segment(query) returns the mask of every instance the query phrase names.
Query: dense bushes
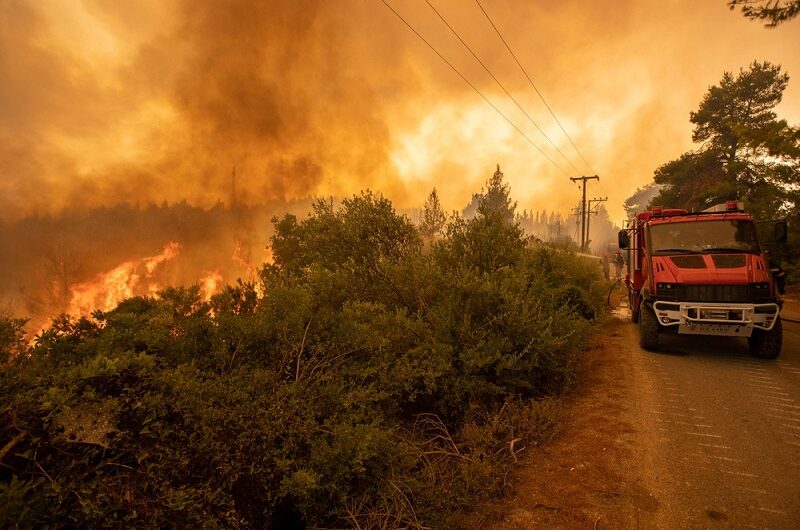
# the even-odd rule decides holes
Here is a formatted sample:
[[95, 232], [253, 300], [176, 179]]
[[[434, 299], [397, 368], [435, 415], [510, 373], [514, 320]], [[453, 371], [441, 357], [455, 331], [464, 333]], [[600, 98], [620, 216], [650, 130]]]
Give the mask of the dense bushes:
[[480, 498], [501, 491], [519, 450], [547, 432], [553, 407], [548, 397], [561, 391], [570, 380], [570, 356], [584, 341], [602, 299], [592, 288], [596, 271], [567, 250], [530, 242], [501, 216], [485, 208], [472, 220], [452, 219], [443, 238], [425, 252], [416, 229], [381, 197], [366, 193], [343, 202], [341, 208], [320, 200], [309, 219], [275, 218], [274, 264], [263, 267], [259, 286], [239, 282], [205, 304], [197, 288], [164, 290], [155, 298], [135, 298], [90, 319], [58, 318], [29, 351], [18, 339], [19, 321], [0, 321], [0, 353], [7, 358], [0, 379], [0, 521], [17, 521], [19, 526], [268, 527], [448, 527], [456, 515]]

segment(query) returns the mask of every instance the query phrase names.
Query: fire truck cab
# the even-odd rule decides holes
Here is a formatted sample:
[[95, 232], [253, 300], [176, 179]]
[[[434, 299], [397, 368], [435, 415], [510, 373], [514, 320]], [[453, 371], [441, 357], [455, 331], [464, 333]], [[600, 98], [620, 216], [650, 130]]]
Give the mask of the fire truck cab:
[[[627, 251], [627, 273], [624, 280], [627, 287], [632, 321], [638, 323], [640, 345], [646, 350], [657, 350], [661, 333], [675, 333], [690, 335], [731, 336], [747, 338], [751, 353], [760, 358], [776, 358], [782, 347], [781, 306], [780, 290], [771, 271], [768, 255], [759, 240], [756, 224], [750, 214], [745, 212], [741, 202], [730, 201], [701, 212], [691, 213], [684, 210], [659, 207], [636, 215], [627, 228], [619, 232], [619, 247]], [[774, 240], [780, 244], [786, 241], [786, 225], [784, 221], [774, 222]]]

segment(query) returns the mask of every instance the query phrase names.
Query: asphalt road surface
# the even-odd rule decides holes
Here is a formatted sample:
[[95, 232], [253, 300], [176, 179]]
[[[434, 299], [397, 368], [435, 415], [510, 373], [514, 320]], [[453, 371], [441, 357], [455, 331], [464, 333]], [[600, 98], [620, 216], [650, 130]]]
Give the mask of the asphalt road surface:
[[638, 526], [645, 528], [674, 529], [714, 528], [761, 528], [800, 529], [800, 323], [784, 322], [784, 347], [779, 359], [769, 361], [751, 357], [744, 339], [663, 335], [659, 354], [638, 349], [636, 325], [628, 324], [624, 329], [630, 340], [631, 378], [634, 386], [629, 420], [635, 427], [637, 470], [641, 479], [658, 503], [658, 509], [640, 513]]

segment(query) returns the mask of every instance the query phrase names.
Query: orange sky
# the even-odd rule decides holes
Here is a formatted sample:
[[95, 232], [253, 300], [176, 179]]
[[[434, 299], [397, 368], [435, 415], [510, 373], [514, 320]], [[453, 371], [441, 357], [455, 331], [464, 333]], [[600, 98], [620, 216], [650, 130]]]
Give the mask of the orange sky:
[[[236, 166], [239, 198], [250, 202], [324, 194], [346, 195], [367, 187], [383, 192], [402, 207], [419, 206], [434, 185], [448, 209], [461, 209], [500, 163], [521, 208], [569, 211], [580, 191], [445, 65], [378, 0], [229, 1], [93, 0], [5, 0], [0, 7], [0, 218], [126, 201], [188, 201], [203, 206], [230, 199], [231, 169]], [[622, 218], [622, 200], [651, 180], [654, 168], [691, 148], [689, 113], [726, 69], [735, 71], [758, 59], [781, 64], [792, 77], [778, 115], [800, 124], [800, 18], [771, 31], [728, 10], [725, 0], [581, 1], [481, 0], [602, 182], [589, 188], [589, 196], [608, 195], [612, 218]], [[579, 170], [588, 172], [472, 0], [431, 0]], [[571, 176], [576, 173], [514, 106], [422, 0], [394, 0], [389, 2]]]

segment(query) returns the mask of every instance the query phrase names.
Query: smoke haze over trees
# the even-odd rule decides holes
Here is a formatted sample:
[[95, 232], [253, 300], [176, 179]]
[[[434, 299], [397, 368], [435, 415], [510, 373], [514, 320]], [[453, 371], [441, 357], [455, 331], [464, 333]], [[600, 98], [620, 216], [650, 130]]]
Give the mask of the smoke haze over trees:
[[[168, 285], [191, 285], [210, 272], [217, 271], [221, 283], [252, 276], [256, 266], [270, 257], [267, 249], [269, 220], [276, 212], [289, 210], [301, 214], [308, 210], [308, 203], [302, 202], [290, 205], [276, 204], [254, 207], [238, 204], [231, 207], [220, 204], [210, 209], [203, 209], [183, 203], [140, 206], [122, 203], [113, 207], [63, 213], [56, 216], [38, 216], [0, 223], [0, 254], [8, 259], [0, 260], [0, 311], [30, 318], [35, 331], [59, 313], [69, 311], [74, 288], [124, 263], [155, 254], [172, 241], [180, 247], [177, 258], [159, 267], [157, 281], [162, 288]], [[135, 294], [145, 294], [148, 287], [142, 281], [141, 288], [146, 290]]]
[[[5, 0], [0, 9], [0, 519], [24, 527], [448, 528], [480, 499], [503, 492], [522, 445], [538, 443], [552, 428], [551, 400], [571, 384], [574, 354], [582, 349], [604, 307], [597, 260], [574, 254], [574, 219], [566, 214], [578, 196], [565, 167], [581, 163], [563, 135], [528, 140], [499, 116], [472, 89], [505, 110], [508, 103], [421, 2], [398, 2], [407, 18], [476, 84], [465, 84], [378, 2], [302, 0], [151, 1]], [[685, 150], [688, 129], [681, 112], [711, 81], [707, 72], [740, 63], [742, 49], [800, 68], [793, 26], [779, 39], [715, 2], [642, 0], [533, 2], [498, 0], [489, 9], [610, 191], [609, 201], [590, 216], [592, 252], [602, 252], [613, 239], [622, 198], [660, 161]], [[691, 119], [699, 147], [658, 169], [659, 197], [693, 207], [721, 197], [746, 195], [758, 211], [797, 216], [798, 130], [776, 114], [800, 114], [782, 70], [765, 61], [712, 87]], [[542, 135], [556, 125], [472, 2], [441, 0], [441, 8], [540, 122]], [[397, 208], [422, 207], [418, 227]], [[627, 207], [638, 207], [654, 189], [639, 190]]]
[[[529, 209], [547, 200], [548, 209], [566, 216], [576, 197], [563, 176], [432, 54], [378, 2], [260, 1], [201, 2], [6, 0], [0, 13], [0, 214], [5, 219], [130, 202], [142, 204], [183, 201], [206, 210], [228, 199], [234, 169], [239, 199], [245, 205], [326, 195], [346, 196], [368, 187], [384, 191], [401, 208], [416, 207], [435, 186], [445, 211], [461, 208], [486, 179], [485, 169], [501, 159], [520, 206]], [[770, 32], [729, 11], [724, 2], [656, 1], [534, 3], [503, 0], [488, 9], [596, 172], [609, 180], [609, 208], [614, 219], [622, 215], [621, 201], [662, 161], [686, 149], [688, 125], [677, 109], [690, 107], [722, 68], [734, 69], [752, 57], [768, 57], [792, 71], [800, 69], [798, 25], [792, 22]], [[545, 130], [556, 125], [541, 104], [474, 4], [442, 0], [440, 9]], [[406, 2], [402, 13], [503, 109], [503, 97], [423, 3]], [[781, 110], [787, 117], [800, 120], [800, 106], [790, 87]], [[567, 163], [533, 130], [533, 140], [562, 164]], [[578, 165], [566, 137], [552, 135], [556, 144]], [[575, 79], [575, 60], [581, 63], [582, 75]], [[525, 118], [508, 113], [521, 126]]]
[[[184, 203], [141, 206], [124, 203], [113, 207], [68, 211], [58, 215], [31, 216], [15, 221], [0, 221], [0, 254], [13, 258], [0, 261], [0, 311], [31, 319], [27, 330], [37, 332], [58, 314], [87, 315], [97, 306], [110, 308], [126, 296], [149, 294], [167, 286], [187, 286], [207, 282], [206, 288], [210, 293], [239, 278], [252, 279], [257, 265], [271, 258], [266, 243], [272, 229], [269, 220], [276, 212], [289, 211], [297, 224], [312, 210], [310, 202], [300, 201], [289, 204], [276, 202], [259, 206], [248, 206], [237, 199], [234, 189], [227, 205], [220, 203], [208, 210]], [[496, 211], [506, 223], [516, 223], [526, 234], [542, 241], [569, 244], [575, 237], [573, 221], [552, 210], [518, 209], [502, 173], [495, 172], [486, 182], [486, 188], [474, 195], [475, 215], [481, 202], [485, 203], [486, 211]], [[439, 199], [438, 190], [433, 190], [420, 211], [407, 210], [410, 216], [419, 220], [419, 230], [427, 245], [444, 236], [447, 217]], [[151, 273], [145, 270], [144, 259], [156, 255], [170, 245], [175, 245], [175, 255], [162, 263]], [[593, 238], [597, 241], [608, 239], [605, 226], [605, 210], [592, 219]], [[317, 203], [317, 207], [335, 208], [339, 200], [327, 199]], [[119, 285], [101, 285], [113, 281]]]
[[648, 210], [652, 202], [659, 194], [662, 186], [653, 182], [652, 183], [637, 189], [632, 196], [627, 199], [626, 200], [623, 205], [628, 218], [632, 218], [638, 213]]

